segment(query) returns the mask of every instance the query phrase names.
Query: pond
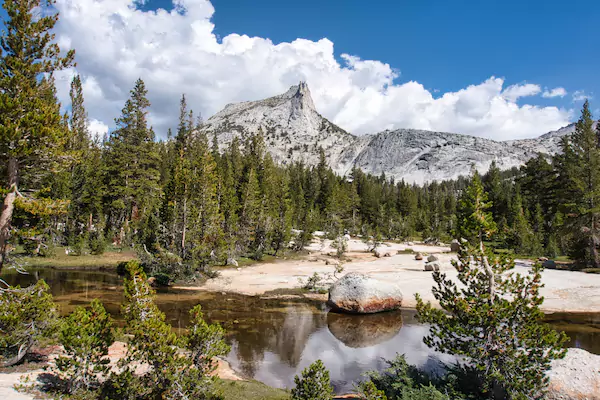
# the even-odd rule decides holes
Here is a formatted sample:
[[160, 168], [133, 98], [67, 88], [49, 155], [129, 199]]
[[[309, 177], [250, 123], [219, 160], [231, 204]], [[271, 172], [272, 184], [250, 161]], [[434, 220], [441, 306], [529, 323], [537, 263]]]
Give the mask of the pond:
[[[227, 339], [232, 348], [227, 358], [233, 368], [244, 376], [258, 380], [275, 387], [293, 387], [293, 377], [317, 359], [321, 359], [329, 370], [336, 392], [349, 392], [366, 371], [383, 369], [386, 365], [385, 359], [393, 358], [397, 353], [405, 354], [408, 362], [428, 370], [439, 369], [439, 363], [451, 361], [451, 357], [433, 352], [421, 342], [428, 329], [416, 321], [414, 309], [364, 316], [352, 316], [330, 313], [323, 302], [295, 299], [273, 299], [230, 294], [174, 290], [165, 290], [158, 293], [157, 303], [175, 329], [186, 329], [189, 309], [201, 303], [207, 321], [220, 323], [227, 331]], [[94, 298], [100, 298], [109, 312], [119, 320], [122, 297], [122, 279], [114, 273], [93, 271], [44, 269], [30, 271], [30, 275], [7, 274], [2, 277], [9, 283], [26, 285], [43, 278], [47, 281], [63, 314], [69, 313], [75, 306], [88, 304]], [[570, 337], [569, 347], [579, 347], [600, 355], [600, 314], [567, 314], [547, 315], [547, 320], [556, 329], [565, 331]]]

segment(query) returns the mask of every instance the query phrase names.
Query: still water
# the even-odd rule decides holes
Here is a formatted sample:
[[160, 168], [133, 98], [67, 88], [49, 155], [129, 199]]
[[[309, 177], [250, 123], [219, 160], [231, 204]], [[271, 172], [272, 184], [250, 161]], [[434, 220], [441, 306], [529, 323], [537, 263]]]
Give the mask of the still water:
[[[405, 355], [409, 363], [431, 370], [439, 368], [440, 362], [450, 362], [450, 357], [430, 351], [421, 341], [428, 328], [416, 322], [414, 311], [410, 310], [364, 316], [353, 316], [328, 313], [327, 307], [322, 302], [293, 299], [272, 299], [228, 294], [173, 290], [158, 292], [157, 303], [175, 329], [184, 329], [188, 322], [188, 311], [196, 305], [201, 303], [207, 321], [220, 323], [227, 331], [227, 339], [232, 349], [227, 359], [234, 369], [243, 375], [276, 387], [293, 387], [293, 377], [317, 359], [321, 359], [329, 370], [336, 392], [348, 392], [366, 371], [383, 369], [386, 365], [385, 360], [392, 358], [398, 353]], [[25, 275], [9, 274], [2, 276], [8, 283], [26, 285], [43, 278], [50, 286], [62, 313], [69, 313], [75, 306], [88, 304], [94, 298], [100, 298], [109, 312], [119, 320], [122, 297], [122, 279], [113, 273], [92, 271], [65, 271], [44, 269]], [[600, 355], [600, 314], [553, 314], [547, 319], [555, 328], [567, 332], [570, 338], [569, 347], [580, 347]]]

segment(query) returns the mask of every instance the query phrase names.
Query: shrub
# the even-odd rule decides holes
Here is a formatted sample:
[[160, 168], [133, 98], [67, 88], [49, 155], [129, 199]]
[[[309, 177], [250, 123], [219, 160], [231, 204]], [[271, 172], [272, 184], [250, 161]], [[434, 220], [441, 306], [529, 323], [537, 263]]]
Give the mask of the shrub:
[[324, 366], [321, 360], [317, 360], [302, 372], [302, 377], [295, 376], [295, 388], [292, 389], [291, 394], [292, 400], [329, 400], [333, 398], [333, 389], [330, 382], [329, 372]]
[[89, 233], [88, 240], [88, 246], [92, 255], [100, 255], [104, 253], [106, 246], [105, 238], [101, 231], [93, 231]]
[[43, 338], [51, 336], [56, 326], [57, 318], [56, 306], [54, 302], [48, 285], [41, 279], [36, 284], [26, 288], [14, 287], [0, 287], [0, 366], [10, 366], [19, 363], [38, 342]]
[[64, 347], [66, 356], [57, 357], [56, 364], [57, 372], [66, 384], [66, 393], [74, 393], [80, 391], [96, 390], [99, 386], [99, 377], [107, 373], [109, 369], [107, 356], [109, 347], [113, 342], [114, 338], [111, 319], [101, 303], [97, 300], [93, 300], [88, 311], [83, 307], [76, 308], [74, 312], [64, 319], [60, 330], [59, 337], [60, 342]]

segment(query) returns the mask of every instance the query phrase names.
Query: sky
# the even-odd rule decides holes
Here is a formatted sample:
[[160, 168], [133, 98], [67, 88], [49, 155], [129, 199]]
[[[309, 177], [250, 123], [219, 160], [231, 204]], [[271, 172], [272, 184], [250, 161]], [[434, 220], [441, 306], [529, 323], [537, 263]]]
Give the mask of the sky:
[[593, 0], [564, 1], [552, 0], [437, 0], [403, 1], [311, 0], [297, 1], [263, 0], [57, 0], [55, 5], [61, 15], [55, 32], [62, 49], [75, 48], [77, 67], [56, 75], [60, 101], [68, 108], [68, 83], [74, 74], [81, 74], [92, 131], [100, 133], [112, 128], [137, 77], [145, 80], [152, 104], [151, 121], [158, 136], [165, 137], [168, 127], [175, 127], [180, 94], [185, 93], [190, 106], [207, 118], [231, 102], [257, 100], [282, 93], [300, 81], [307, 81], [319, 113], [354, 134], [374, 133], [386, 129], [411, 128], [462, 133], [500, 140], [534, 137], [561, 127], [577, 119], [584, 98], [589, 98], [597, 118], [595, 95], [600, 96], [600, 80], [595, 76], [600, 66], [600, 54], [597, 49], [600, 2]]

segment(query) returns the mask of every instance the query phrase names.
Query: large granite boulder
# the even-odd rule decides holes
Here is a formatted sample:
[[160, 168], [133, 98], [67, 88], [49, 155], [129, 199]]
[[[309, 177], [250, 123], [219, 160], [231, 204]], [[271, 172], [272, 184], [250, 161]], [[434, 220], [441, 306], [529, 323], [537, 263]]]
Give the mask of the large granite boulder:
[[367, 314], [399, 309], [402, 303], [402, 294], [398, 285], [392, 282], [378, 280], [366, 275], [358, 273], [349, 273], [341, 278], [330, 287], [329, 294], [328, 305], [335, 311], [348, 313], [363, 314]]
[[556, 360], [552, 362], [552, 366], [548, 374], [550, 380], [546, 399], [551, 400], [573, 400], [577, 399], [596, 400], [600, 400], [600, 355], [592, 354], [582, 349], [574, 348], [569, 348], [565, 358], [561, 360]]

